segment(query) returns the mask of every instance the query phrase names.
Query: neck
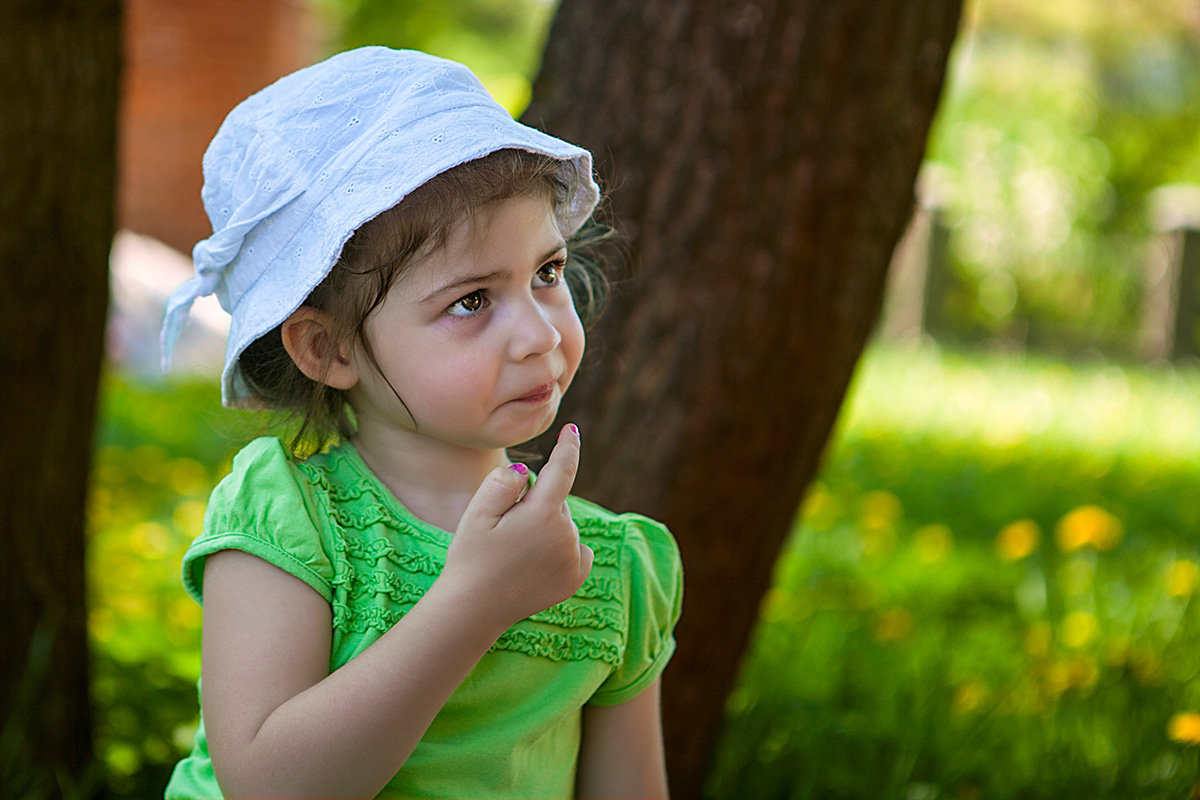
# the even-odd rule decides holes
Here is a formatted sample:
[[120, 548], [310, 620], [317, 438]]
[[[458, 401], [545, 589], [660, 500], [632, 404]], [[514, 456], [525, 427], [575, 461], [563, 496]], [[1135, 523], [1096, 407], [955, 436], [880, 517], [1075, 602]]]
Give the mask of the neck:
[[367, 430], [361, 429], [351, 440], [364, 462], [405, 508], [421, 520], [448, 531], [454, 531], [468, 503], [488, 473], [497, 466], [507, 466], [510, 462], [504, 450], [484, 450], [455, 446], [435, 441], [412, 432], [392, 428], [379, 430], [370, 425]]

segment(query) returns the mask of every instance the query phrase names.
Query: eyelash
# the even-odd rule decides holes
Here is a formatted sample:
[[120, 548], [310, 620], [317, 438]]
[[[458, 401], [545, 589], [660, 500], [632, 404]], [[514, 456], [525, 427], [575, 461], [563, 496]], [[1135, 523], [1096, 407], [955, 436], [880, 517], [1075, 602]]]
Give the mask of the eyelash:
[[559, 258], [546, 263], [538, 269], [539, 276], [544, 270], [549, 269], [552, 271], [553, 279], [546, 281], [545, 286], [553, 286], [561, 282], [566, 266], [566, 258]]
[[[454, 317], [465, 318], [477, 315], [485, 309], [489, 303], [485, 290], [480, 289], [463, 296], [449, 306], [446, 313]], [[548, 262], [539, 267], [536, 274], [542, 282], [540, 288], [548, 288], [557, 286], [561, 283], [566, 266], [566, 258], [560, 258]], [[546, 269], [551, 270], [551, 277], [541, 277]], [[475, 308], [467, 308], [466, 303], [476, 304]], [[454, 309], [463, 309], [458, 312]]]

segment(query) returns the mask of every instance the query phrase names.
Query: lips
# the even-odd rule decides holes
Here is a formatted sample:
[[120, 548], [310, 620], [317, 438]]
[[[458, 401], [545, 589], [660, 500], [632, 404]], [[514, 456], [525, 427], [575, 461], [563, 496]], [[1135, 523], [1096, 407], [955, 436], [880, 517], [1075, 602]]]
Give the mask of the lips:
[[527, 393], [515, 399], [513, 402], [535, 404], [547, 401], [553, 396], [555, 385], [552, 381], [536, 387]]

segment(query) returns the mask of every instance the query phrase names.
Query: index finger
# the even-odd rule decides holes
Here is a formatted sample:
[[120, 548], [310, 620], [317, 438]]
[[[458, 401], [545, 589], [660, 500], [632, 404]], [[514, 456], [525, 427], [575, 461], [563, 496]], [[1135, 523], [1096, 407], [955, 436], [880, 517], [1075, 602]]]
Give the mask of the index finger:
[[556, 505], [565, 501], [572, 488], [578, 469], [580, 454], [580, 439], [578, 430], [574, 425], [568, 424], [562, 428], [555, 446], [551, 452], [545, 467], [540, 471], [538, 478], [526, 499], [536, 499], [540, 502], [543, 497], [548, 502]]

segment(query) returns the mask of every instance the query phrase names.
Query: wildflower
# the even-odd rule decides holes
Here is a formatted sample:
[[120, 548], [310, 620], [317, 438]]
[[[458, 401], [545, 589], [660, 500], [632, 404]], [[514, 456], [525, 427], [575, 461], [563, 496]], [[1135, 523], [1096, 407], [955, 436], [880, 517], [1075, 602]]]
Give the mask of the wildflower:
[[1024, 642], [1026, 652], [1033, 657], [1038, 658], [1048, 655], [1052, 641], [1052, 632], [1049, 624], [1038, 620], [1032, 624], [1025, 633]]
[[989, 694], [988, 687], [980, 681], [970, 680], [958, 687], [954, 694], [952, 702], [953, 711], [958, 714], [965, 715], [977, 710], [987, 702]]
[[133, 528], [129, 536], [129, 544], [139, 556], [149, 560], [160, 559], [166, 555], [170, 542], [170, 533], [166, 527], [156, 522], [147, 521], [140, 523]]
[[206, 468], [196, 460], [188, 458], [179, 458], [169, 464], [168, 479], [172, 490], [177, 494], [186, 496], [203, 494], [209, 483], [209, 476]]
[[206, 508], [205, 503], [192, 499], [185, 499], [177, 503], [172, 513], [172, 521], [177, 531], [189, 539], [201, 531]]
[[1172, 716], [1168, 724], [1168, 737], [1173, 741], [1187, 745], [1200, 745], [1200, 713], [1192, 712], [1180, 712]]
[[1167, 579], [1167, 590], [1170, 595], [1176, 597], [1187, 597], [1194, 593], [1200, 583], [1200, 566], [1191, 560], [1181, 559], [1172, 563], [1168, 570]]
[[874, 636], [878, 641], [885, 642], [898, 641], [908, 636], [914, 626], [914, 621], [910, 612], [899, 606], [882, 610], [876, 621], [873, 632]]
[[1097, 620], [1092, 614], [1085, 612], [1072, 612], [1063, 620], [1062, 633], [1064, 643], [1073, 648], [1081, 648], [1087, 645], [1095, 638], [1098, 627]]
[[1050, 698], [1057, 698], [1071, 687], [1071, 672], [1070, 667], [1066, 662], [1056, 661], [1047, 668], [1044, 675], [1044, 687]]
[[863, 500], [862, 509], [862, 523], [868, 528], [880, 528], [891, 527], [896, 520], [902, 515], [903, 511], [900, 501], [893, 493], [877, 489], [866, 494]]
[[1094, 505], [1085, 505], [1077, 508], [1065, 515], [1059, 522], [1056, 529], [1056, 536], [1060, 549], [1066, 552], [1076, 550], [1089, 545], [1098, 550], [1109, 550], [1116, 546], [1123, 534], [1123, 527], [1120, 521], [1106, 510]]
[[919, 528], [914, 534], [914, 545], [920, 560], [926, 563], [933, 563], [942, 559], [953, 546], [953, 534], [948, 526], [941, 524], [930, 524]]
[[199, 631], [201, 624], [201, 609], [199, 605], [188, 598], [184, 598], [176, 601], [168, 607], [166, 617], [167, 627], [189, 632]]
[[864, 496], [861, 515], [861, 531], [864, 553], [868, 556], [875, 557], [883, 555], [892, 549], [895, 538], [894, 523], [902, 514], [902, 507], [895, 495], [885, 491], [873, 491]]
[[1037, 547], [1040, 537], [1040, 528], [1035, 522], [1029, 519], [1023, 519], [1010, 523], [1000, 530], [996, 539], [996, 547], [1001, 557], [1006, 560], [1013, 561], [1019, 560], [1031, 554]]

